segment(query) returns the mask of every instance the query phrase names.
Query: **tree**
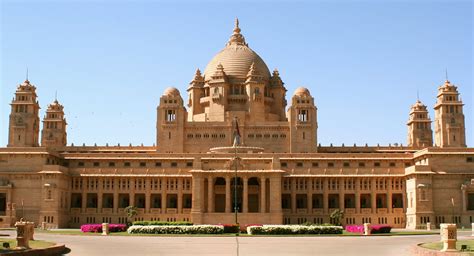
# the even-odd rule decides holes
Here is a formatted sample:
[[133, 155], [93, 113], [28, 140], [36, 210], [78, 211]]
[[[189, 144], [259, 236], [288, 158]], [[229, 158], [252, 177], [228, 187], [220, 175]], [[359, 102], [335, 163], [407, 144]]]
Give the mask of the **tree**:
[[330, 219], [332, 220], [333, 224], [341, 226], [341, 220], [343, 219], [344, 215], [344, 211], [343, 211], [339, 209], [335, 209], [330, 215]]
[[134, 206], [127, 206], [124, 210], [125, 214], [126, 213], [128, 221], [128, 225], [132, 224], [131, 223], [132, 218], [136, 216], [137, 214], [138, 216], [138, 208]]

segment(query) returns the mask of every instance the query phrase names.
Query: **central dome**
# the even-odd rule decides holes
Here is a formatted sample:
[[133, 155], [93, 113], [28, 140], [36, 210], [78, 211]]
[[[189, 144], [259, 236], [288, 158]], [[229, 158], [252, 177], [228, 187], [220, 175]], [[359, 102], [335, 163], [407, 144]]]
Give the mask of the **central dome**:
[[262, 76], [264, 80], [268, 80], [270, 77], [270, 72], [267, 66], [260, 56], [247, 46], [244, 38], [240, 33], [240, 29], [238, 25], [238, 21], [237, 19], [233, 34], [230, 39], [225, 48], [215, 55], [205, 68], [204, 75], [205, 80], [210, 80], [220, 63], [223, 66], [225, 74], [231, 79], [239, 79], [245, 80], [253, 62], [256, 70]]

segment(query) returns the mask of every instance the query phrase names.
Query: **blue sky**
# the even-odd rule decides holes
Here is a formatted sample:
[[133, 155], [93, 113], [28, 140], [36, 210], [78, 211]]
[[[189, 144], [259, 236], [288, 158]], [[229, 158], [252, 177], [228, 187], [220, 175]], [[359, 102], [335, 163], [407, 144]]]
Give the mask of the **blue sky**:
[[214, 1], [197, 3], [191, 2], [127, 1], [73, 1], [69, 3], [58, 1], [14, 1], [2, 0], [1, 4], [0, 107], [0, 146], [7, 145], [9, 105], [17, 85], [25, 80], [25, 69], [29, 67], [29, 80], [37, 86], [42, 118], [47, 105], [52, 102], [56, 91], [60, 102], [64, 105], [68, 124], [68, 143], [81, 144], [138, 144], [153, 145], [156, 137], [156, 108], [163, 90], [169, 86], [176, 86], [183, 95], [197, 68], [203, 70], [214, 55], [223, 48], [232, 32], [235, 17], [239, 17], [242, 31], [250, 47], [264, 59], [271, 70], [277, 67], [288, 90], [288, 103], [294, 90], [301, 85], [310, 89], [318, 108], [318, 140], [323, 145], [337, 145], [406, 143], [408, 112], [418, 96], [429, 107], [432, 120], [437, 87], [444, 82], [446, 67], [451, 81], [459, 87], [465, 107], [467, 145], [474, 146], [472, 20], [473, 7], [471, 1], [392, 1], [377, 3], [373, 1], [269, 2], [252, 3], [246, 2], [223, 3]]

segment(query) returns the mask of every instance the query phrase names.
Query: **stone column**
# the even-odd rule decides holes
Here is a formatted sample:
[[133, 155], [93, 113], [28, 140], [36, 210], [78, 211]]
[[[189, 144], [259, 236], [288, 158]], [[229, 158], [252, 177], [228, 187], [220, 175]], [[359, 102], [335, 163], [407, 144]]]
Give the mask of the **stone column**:
[[87, 188], [88, 184], [88, 179], [86, 178], [83, 179], [82, 198], [82, 207], [81, 212], [84, 213], [86, 212], [87, 202], [87, 192], [85, 192], [90, 190]]
[[390, 177], [386, 179], [388, 179], [387, 186], [387, 210], [389, 214], [391, 214], [393, 210], [392, 209], [392, 177], [391, 179]]
[[271, 177], [270, 180], [270, 212], [273, 213], [279, 213], [282, 211], [281, 204], [281, 177], [279, 176], [277, 177]]
[[461, 190], [462, 196], [462, 209], [463, 213], [467, 211], [466, 193], [466, 190], [462, 188]]
[[[167, 212], [167, 179], [168, 178], [164, 177], [162, 178], [161, 179], [161, 213], [164, 214]], [[194, 194], [194, 176], [193, 179], [193, 192], [192, 199], [193, 209], [194, 207], [194, 202], [195, 197], [199, 197], [199, 194]], [[197, 187], [200, 189], [202, 188], [198, 185]], [[201, 210], [200, 206], [200, 202], [199, 205], [199, 209]], [[200, 181], [201, 181], [200, 177], [199, 180]]]
[[26, 222], [20, 221], [21, 222], [16, 222], [15, 226], [17, 231], [17, 235], [16, 240], [17, 238], [17, 248], [27, 249], [30, 248], [29, 245], [29, 231], [26, 226], [27, 224]]
[[297, 190], [296, 183], [296, 178], [291, 178], [291, 197], [291, 211], [292, 213], [296, 213], [297, 212], [296, 195], [296, 188]]
[[355, 181], [355, 208], [356, 214], [359, 214], [360, 212], [360, 178], [356, 178]]
[[231, 213], [231, 181], [231, 177], [230, 176], [226, 176], [225, 178], [226, 182], [226, 188], [225, 186], [226, 193], [225, 210], [226, 213]]
[[329, 182], [328, 178], [324, 178], [323, 181], [323, 212], [324, 214], [328, 214], [329, 213], [328, 200], [328, 196]]
[[149, 213], [150, 212], [151, 204], [151, 178], [146, 178], [145, 181], [145, 213]]
[[248, 177], [244, 177], [246, 176], [242, 177], [243, 183], [243, 213], [247, 213], [248, 211]]
[[129, 187], [130, 185], [129, 194], [129, 205], [134, 206], [135, 206], [135, 178], [131, 178], [130, 180]]
[[208, 196], [207, 194], [208, 200], [208, 207], [207, 212], [212, 213], [210, 212], [214, 212], [214, 190], [213, 192], [214, 186], [214, 180], [212, 176], [209, 176], [208, 179]]
[[266, 177], [261, 177], [260, 180], [260, 211], [261, 213], [265, 213], [266, 211]]
[[180, 214], [182, 213], [183, 203], [183, 180], [182, 178], [178, 178], [177, 181], [177, 213]]
[[344, 178], [340, 178], [338, 181], [339, 187], [339, 208], [340, 210], [344, 210], [345, 206], [344, 197], [345, 190], [344, 183]]
[[[202, 198], [200, 197], [202, 189], [202, 183], [203, 178], [199, 176], [193, 175], [192, 182], [192, 213], [202, 213]], [[162, 208], [164, 204], [162, 202]]]
[[113, 184], [113, 191], [114, 189], [113, 198], [113, 211], [114, 213], [118, 213], [119, 203], [119, 183], [117, 178], [116, 178], [112, 180]]
[[97, 198], [97, 211], [98, 213], [102, 213], [103, 199], [103, 184], [104, 182], [102, 178], [99, 178]]
[[308, 179], [307, 188], [307, 212], [308, 214], [312, 214], [312, 207], [313, 209], [312, 203], [313, 185], [312, 179], [310, 178]]
[[373, 178], [371, 180], [371, 206], [372, 214], [376, 214], [377, 213], [376, 208], [376, 197], [378, 189], [376, 189], [376, 180], [377, 179]]

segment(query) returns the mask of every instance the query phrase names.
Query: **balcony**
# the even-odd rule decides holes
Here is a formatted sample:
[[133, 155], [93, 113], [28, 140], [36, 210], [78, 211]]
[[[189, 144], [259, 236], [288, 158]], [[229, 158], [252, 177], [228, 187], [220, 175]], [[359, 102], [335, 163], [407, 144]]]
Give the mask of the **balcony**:
[[323, 215], [323, 209], [321, 208], [313, 208], [312, 211], [313, 214], [319, 215]]
[[175, 208], [167, 208], [166, 211], [167, 214], [177, 214], [177, 209]]
[[405, 212], [403, 210], [405, 209], [401, 208], [393, 208], [392, 210], [394, 214], [402, 214]]
[[162, 210], [161, 212], [161, 208], [150, 208], [150, 213], [159, 214], [161, 214]]
[[344, 211], [345, 214], [355, 214], [356, 213], [356, 209], [354, 208], [345, 208]]
[[371, 208], [361, 208], [361, 214], [371, 214], [372, 212]]
[[378, 208], [377, 210], [377, 214], [387, 214], [388, 213], [388, 209], [386, 208]]
[[307, 209], [305, 208], [300, 208], [298, 209], [297, 210], [297, 214], [306, 214], [307, 213]]

